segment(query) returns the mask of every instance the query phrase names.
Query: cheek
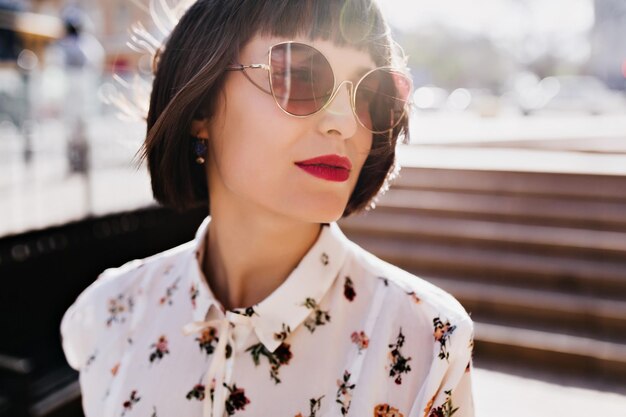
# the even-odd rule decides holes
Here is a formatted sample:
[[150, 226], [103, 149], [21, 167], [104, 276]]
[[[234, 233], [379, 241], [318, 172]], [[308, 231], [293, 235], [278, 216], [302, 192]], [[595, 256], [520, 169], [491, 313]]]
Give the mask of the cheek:
[[[213, 136], [215, 138], [214, 149], [215, 154], [214, 158], [217, 169], [226, 187], [234, 191], [238, 190], [245, 193], [268, 192], [266, 188], [275, 183], [276, 178], [282, 175], [287, 168], [289, 153], [288, 143], [282, 138], [295, 136], [289, 124], [281, 120], [286, 117], [273, 102], [269, 102], [264, 95], [248, 95], [242, 98], [235, 93], [229, 96], [228, 102], [222, 104], [223, 111], [217, 116]], [[280, 125], [280, 133], [275, 127]]]
[[239, 121], [231, 118], [230, 122], [225, 124], [225, 129], [216, 136], [215, 161], [221, 177], [227, 187], [240, 187], [249, 183], [253, 177], [255, 182], [262, 182], [271, 171], [265, 167], [271, 166], [272, 151], [267, 146], [263, 146], [267, 141], [267, 133], [262, 126], [258, 126], [249, 118]]
[[369, 131], [363, 131], [359, 130], [358, 135], [354, 138], [353, 142], [354, 152], [354, 163], [353, 165], [359, 169], [359, 174], [365, 162], [365, 161], [369, 155], [372, 146], [373, 136]]

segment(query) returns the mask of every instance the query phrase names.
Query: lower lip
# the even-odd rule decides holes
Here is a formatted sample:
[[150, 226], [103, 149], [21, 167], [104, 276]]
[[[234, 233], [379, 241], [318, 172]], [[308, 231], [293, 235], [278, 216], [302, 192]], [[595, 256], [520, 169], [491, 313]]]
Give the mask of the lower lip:
[[349, 170], [342, 168], [332, 167], [320, 165], [303, 165], [295, 164], [299, 167], [308, 173], [316, 177], [324, 179], [329, 181], [342, 182], [348, 180], [350, 172]]

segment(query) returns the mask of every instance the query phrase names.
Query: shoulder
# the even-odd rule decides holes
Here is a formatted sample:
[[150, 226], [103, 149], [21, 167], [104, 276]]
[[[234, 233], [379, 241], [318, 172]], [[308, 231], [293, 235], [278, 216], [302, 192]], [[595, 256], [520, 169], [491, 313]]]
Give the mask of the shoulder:
[[353, 243], [348, 260], [348, 268], [356, 286], [358, 281], [370, 293], [370, 310], [377, 310], [377, 322], [375, 334], [383, 339], [389, 346], [402, 347], [405, 356], [412, 359], [412, 364], [423, 364], [425, 369], [429, 369], [429, 383], [436, 383], [450, 371], [456, 377], [463, 374], [467, 368], [473, 348], [474, 332], [474, 324], [469, 314], [457, 299], [449, 293], [420, 277], [381, 259], [357, 245]]
[[78, 296], [72, 305], [65, 311], [60, 326], [63, 348], [69, 364], [75, 369], [80, 369], [86, 362], [92, 351], [105, 340], [120, 339], [129, 333], [138, 317], [136, 313], [142, 299], [161, 286], [160, 281], [174, 273], [178, 275], [190, 264], [186, 261], [193, 255], [193, 241], [192, 241], [148, 257], [129, 261], [120, 266], [106, 269], [86, 288]]
[[438, 316], [454, 322], [461, 322], [472, 327], [472, 321], [468, 313], [458, 300], [448, 292], [420, 277], [379, 258], [353, 242], [348, 261], [350, 270], [357, 271], [359, 275], [367, 277], [372, 283], [373, 280], [382, 281], [385, 290], [393, 302], [412, 310], [425, 312], [434, 317]]
[[145, 258], [135, 259], [127, 262], [117, 267], [113, 267], [105, 269], [90, 286], [85, 289], [79, 296], [77, 300], [83, 298], [87, 298], [107, 293], [107, 294], [122, 291], [127, 291], [143, 285], [151, 286], [156, 282], [151, 282], [171, 273], [175, 273], [186, 267], [188, 257], [192, 256], [193, 242], [189, 242], [150, 256]]
[[[457, 299], [448, 292], [420, 277], [381, 259], [354, 243], [351, 260], [353, 270], [358, 271], [371, 282], [372, 300], [380, 299], [383, 306], [379, 319], [388, 332], [392, 345], [394, 340], [406, 340], [406, 346], [409, 357], [426, 359], [432, 364], [430, 378], [435, 382], [451, 369], [456, 377], [463, 374], [466, 370], [472, 354], [474, 342], [474, 323], [469, 314]], [[430, 351], [430, 355], [423, 354]]]

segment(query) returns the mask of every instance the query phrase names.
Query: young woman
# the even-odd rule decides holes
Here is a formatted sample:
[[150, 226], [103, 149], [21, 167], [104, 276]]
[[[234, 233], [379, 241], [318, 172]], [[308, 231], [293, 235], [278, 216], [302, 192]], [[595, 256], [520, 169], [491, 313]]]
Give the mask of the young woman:
[[67, 360], [79, 373], [86, 416], [207, 416], [472, 416], [471, 361], [473, 326], [468, 314], [452, 296], [423, 280], [378, 259], [346, 238], [334, 221], [368, 207], [394, 174], [396, 139], [408, 136], [407, 102], [412, 88], [379, 9], [371, 0], [197, 0], [180, 19], [158, 57], [150, 105], [144, 154], [147, 158], [155, 198], [164, 205], [181, 210], [208, 202], [209, 212], [194, 240], [159, 254], [104, 271], [67, 311], [60, 326]]

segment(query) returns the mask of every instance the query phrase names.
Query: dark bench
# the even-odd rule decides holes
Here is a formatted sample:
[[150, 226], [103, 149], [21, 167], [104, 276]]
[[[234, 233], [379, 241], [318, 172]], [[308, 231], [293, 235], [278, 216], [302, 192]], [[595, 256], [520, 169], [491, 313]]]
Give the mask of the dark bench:
[[60, 226], [0, 238], [0, 417], [61, 416], [74, 417], [83, 416], [77, 379], [78, 375], [66, 362], [61, 348], [59, 326], [63, 314], [81, 291], [87, 286], [106, 268], [118, 266], [129, 260], [149, 256], [193, 239], [196, 229], [208, 212], [206, 207], [180, 214], [157, 207], [150, 207], [144, 209], [83, 220]]

